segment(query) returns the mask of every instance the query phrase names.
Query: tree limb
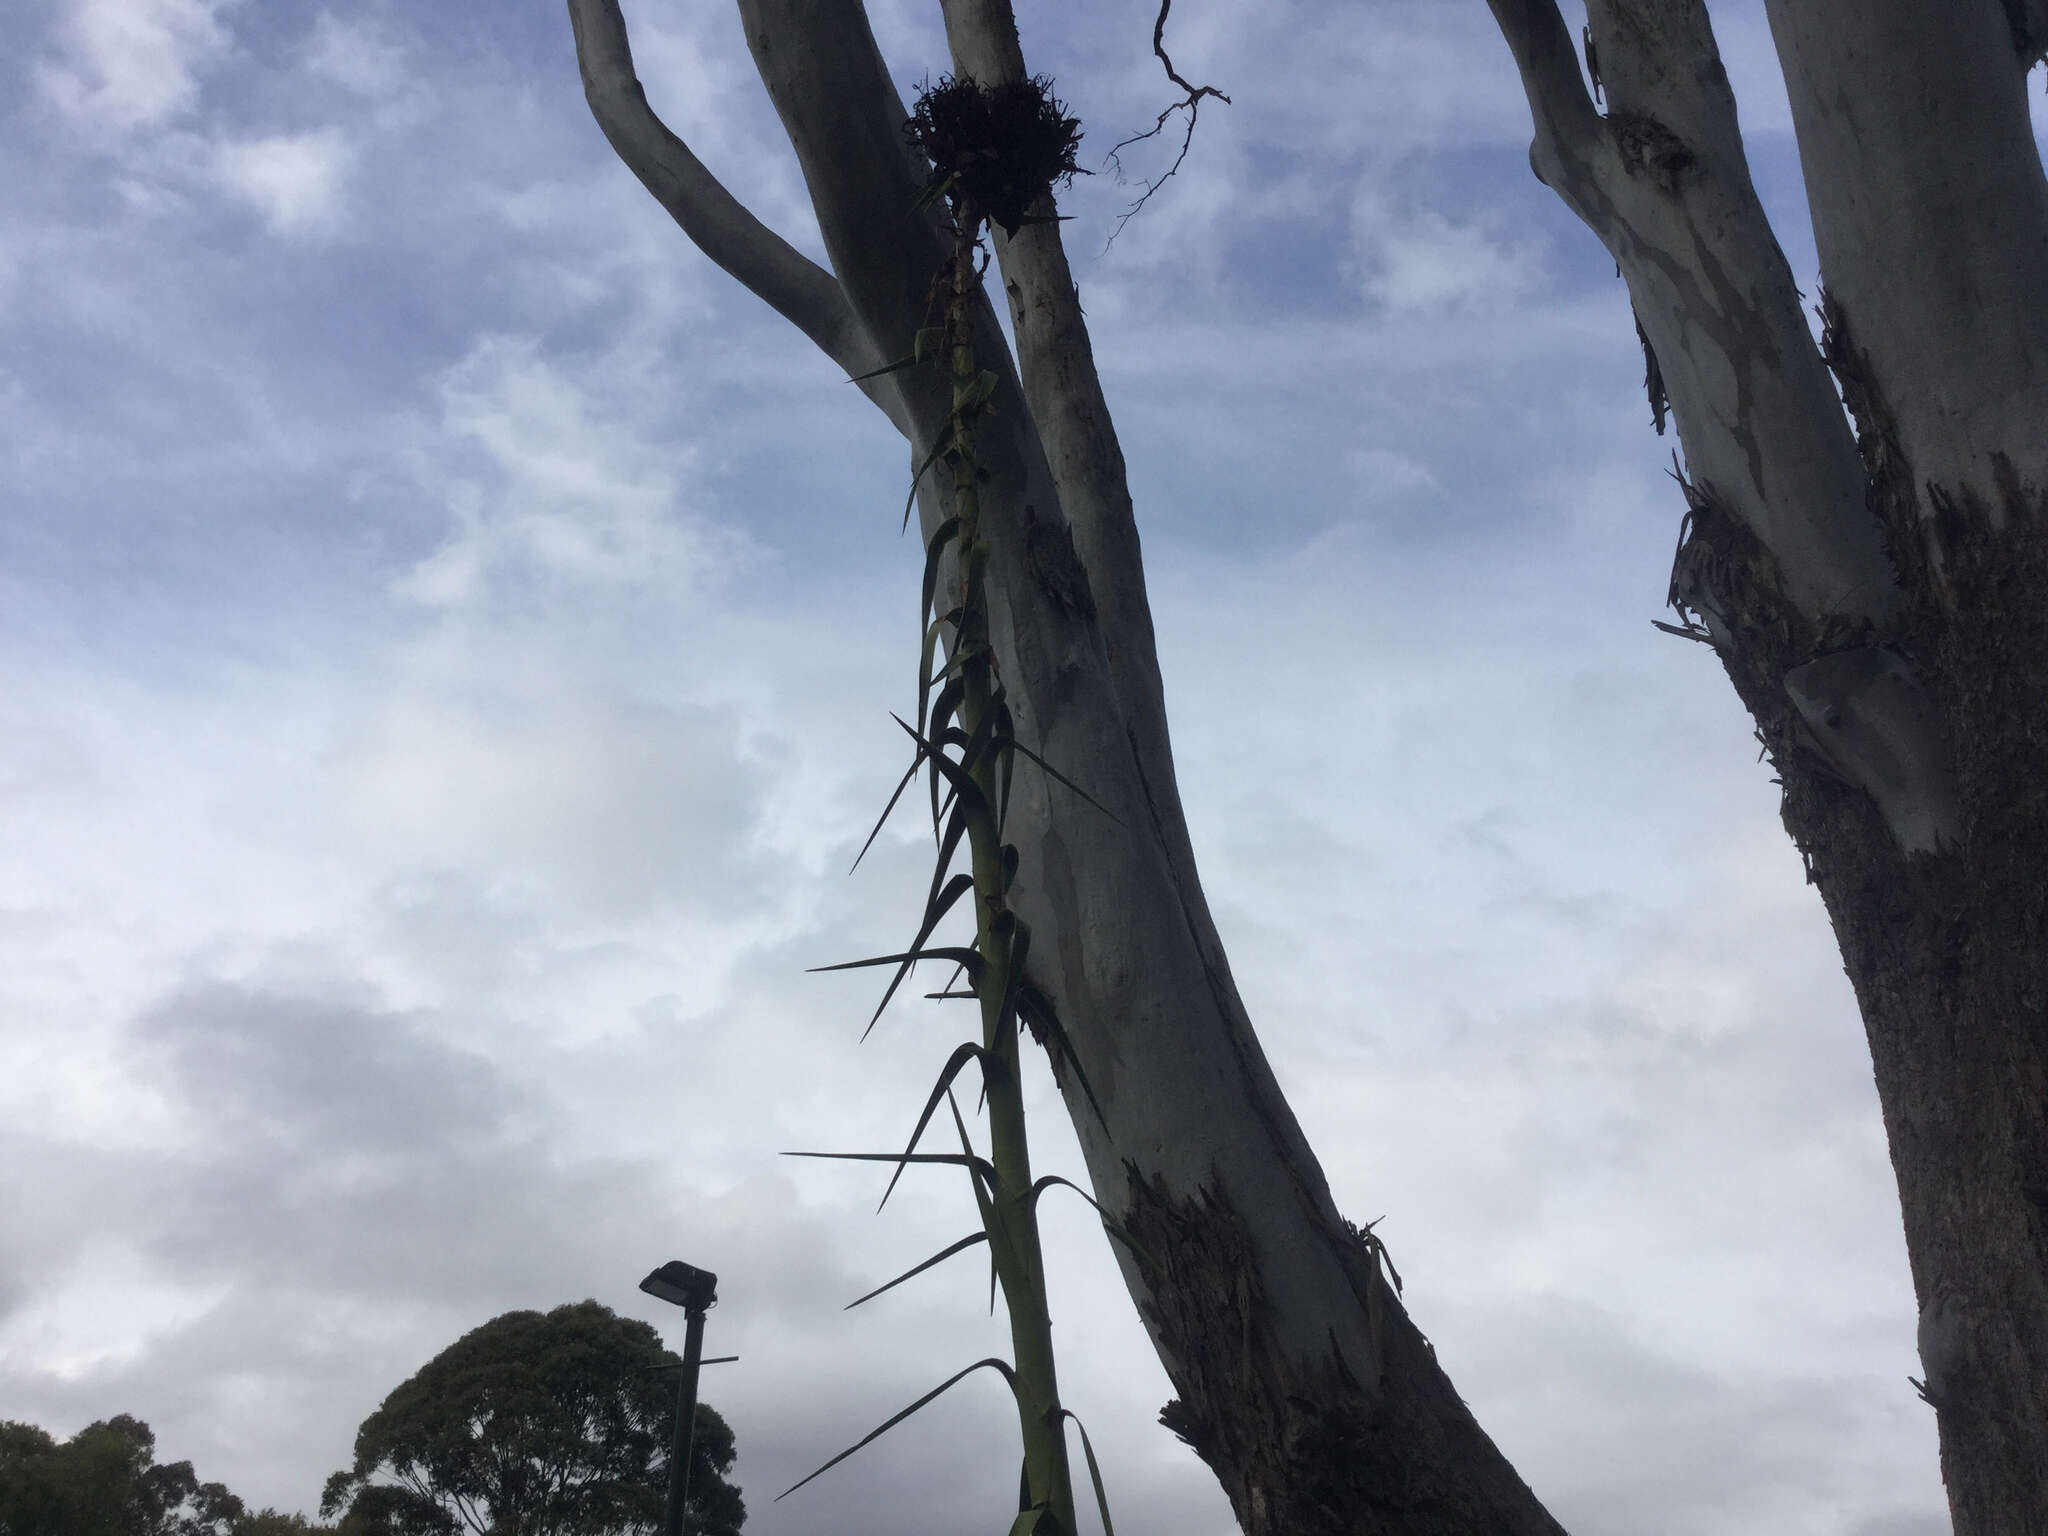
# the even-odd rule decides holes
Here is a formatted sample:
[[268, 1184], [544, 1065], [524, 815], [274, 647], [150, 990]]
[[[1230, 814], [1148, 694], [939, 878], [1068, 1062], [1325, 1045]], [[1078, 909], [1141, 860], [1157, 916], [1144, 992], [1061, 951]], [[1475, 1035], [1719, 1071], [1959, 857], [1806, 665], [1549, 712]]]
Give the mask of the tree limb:
[[1600, 141], [1600, 119], [1587, 92], [1571, 37], [1553, 0], [1487, 0], [1515, 60], [1537, 128], [1536, 144], [1532, 147], [1532, 167], [1546, 184], [1556, 185], [1543, 163], [1565, 153], [1581, 159], [1591, 154]]
[[[1190, 889], [1199, 890], [1177, 795], [1162, 683], [1126, 466], [1094, 360], [1091, 341], [1057, 223], [1046, 221], [994, 239], [1011, 315], [1022, 387], [1045, 451], [1102, 626], [1114, 686], [1174, 859]], [[994, 84], [1026, 78], [1011, 0], [941, 0], [956, 75]]]
[[1788, 593], [1814, 624], [1880, 622], [1896, 610], [1898, 596], [1874, 521], [1864, 504], [1862, 471], [1848, 424], [1806, 325], [1796, 284], [1751, 183], [1729, 90], [1704, 6], [1690, 0], [1589, 0], [1588, 15], [1610, 106], [1605, 118], [1595, 112], [1555, 0], [1488, 0], [1520, 70], [1535, 123], [1531, 167], [1602, 240], [1621, 272], [1644, 334], [1656, 355], [1692, 476], [1763, 542]]
[[[886, 362], [858, 324], [837, 280], [763, 224], [733, 196], [652, 110], [634, 70], [625, 23], [617, 0], [567, 0], [580, 71], [589, 108], [614, 150], [703, 253], [791, 322], [852, 378]], [[887, 379], [869, 379], [859, 386], [907, 437], [910, 433], [898, 392]]]

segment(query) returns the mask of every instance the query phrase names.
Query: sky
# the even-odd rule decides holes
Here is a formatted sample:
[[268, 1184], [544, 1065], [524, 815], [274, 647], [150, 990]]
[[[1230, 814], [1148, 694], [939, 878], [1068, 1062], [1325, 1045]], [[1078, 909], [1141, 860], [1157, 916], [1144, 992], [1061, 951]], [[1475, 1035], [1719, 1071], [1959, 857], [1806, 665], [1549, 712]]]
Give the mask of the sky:
[[[215, 0], [11, 0], [0, 115], [0, 861], [0, 1414], [64, 1433], [122, 1411], [253, 1504], [308, 1511], [382, 1397], [460, 1334], [501, 1312], [593, 1298], [681, 1339], [681, 1317], [635, 1287], [669, 1257], [719, 1272], [703, 1393], [732, 1423], [755, 1536], [922, 1536], [999, 1526], [1014, 1492], [1015, 1422], [995, 1380], [978, 1377], [796, 1496], [773, 1495], [1003, 1337], [971, 1258], [849, 1314], [843, 1304], [972, 1227], [972, 1203], [950, 1178], [911, 1180], [878, 1216], [881, 1173], [779, 1155], [894, 1145], [953, 1038], [912, 1003], [860, 1042], [874, 979], [806, 971], [907, 937], [931, 852], [908, 820], [849, 878], [851, 858], [903, 763], [890, 713], [913, 698], [919, 550], [896, 531], [909, 464], [893, 431], [811, 346], [700, 256], [613, 157], [584, 109], [561, 5]], [[1947, 1530], [1893, 1183], [1854, 1001], [1742, 710], [1707, 650], [1655, 631], [1682, 505], [1612, 263], [1528, 170], [1526, 108], [1481, 0], [1181, 0], [1168, 41], [1182, 73], [1217, 85], [1184, 168], [1110, 241], [1134, 194], [1102, 157], [1169, 103], [1143, 0], [1019, 7], [1028, 62], [1053, 76], [1087, 132], [1065, 231], [1139, 508], [1183, 791], [1209, 896], [1263, 1043], [1347, 1214], [1380, 1223], [1414, 1314], [1482, 1424], [1578, 1536], [1928, 1536]], [[1090, 1426], [1120, 1530], [1225, 1536], [1230, 1512], [1203, 1465], [1154, 1420], [1170, 1393], [1094, 1223], [1079, 1204], [1045, 1207], [1064, 1395]], [[657, 110], [764, 220], [817, 255], [800, 181], [726, 6], [628, 0], [639, 70]], [[1785, 105], [1760, 4], [1714, 8], [1763, 197], [1806, 291], [1818, 279]], [[874, 26], [905, 94], [947, 65], [932, 3], [874, 0]], [[1072, 1132], [1042, 1069], [1030, 1089], [1037, 1163], [1080, 1176]]]

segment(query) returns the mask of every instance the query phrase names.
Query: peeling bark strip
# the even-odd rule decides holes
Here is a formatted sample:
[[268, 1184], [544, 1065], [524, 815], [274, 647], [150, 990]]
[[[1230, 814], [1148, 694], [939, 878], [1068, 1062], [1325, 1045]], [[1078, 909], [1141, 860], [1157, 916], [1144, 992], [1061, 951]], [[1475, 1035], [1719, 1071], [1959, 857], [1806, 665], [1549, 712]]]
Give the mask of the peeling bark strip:
[[1654, 429], [1659, 437], [1665, 433], [1669, 402], [1661, 368], [1654, 348], [1641, 323], [1640, 317], [1635, 318], [1636, 333], [1643, 352], [1645, 365], [1645, 389], [1651, 409]]
[[[1613, 113], [1602, 123], [1586, 98], [1554, 0], [1489, 0], [1520, 69], [1536, 129], [1531, 163], [1603, 242], [1627, 277], [1646, 351], [1662, 361], [1691, 480], [1669, 600], [1701, 619], [1783, 782], [1783, 819], [1826, 905], [1866, 1024], [1922, 1316], [1920, 1343], [1957, 1536], [2048, 1533], [2048, 826], [2048, 366], [2048, 197], [2023, 98], [2024, 73], [2048, 37], [2045, 0], [1766, 0], [1793, 109], [1823, 275], [1821, 348], [1811, 347], [1778, 246], [1750, 189], [1728, 88], [1702, 0], [1588, 0], [1589, 30]], [[1824, 358], [1855, 426], [1853, 446], [1818, 363]]]

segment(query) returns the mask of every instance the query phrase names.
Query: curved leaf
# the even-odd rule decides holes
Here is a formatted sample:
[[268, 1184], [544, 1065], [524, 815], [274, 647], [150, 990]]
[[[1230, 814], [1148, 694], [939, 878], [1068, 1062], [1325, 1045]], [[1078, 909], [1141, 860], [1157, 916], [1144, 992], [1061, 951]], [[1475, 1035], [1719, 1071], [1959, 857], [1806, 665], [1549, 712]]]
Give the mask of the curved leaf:
[[1035, 1181], [1026, 1196], [1026, 1203], [1034, 1209], [1039, 1198], [1046, 1189], [1056, 1185], [1066, 1187], [1078, 1194], [1094, 1208], [1102, 1225], [1108, 1234], [1124, 1244], [1136, 1257], [1147, 1263], [1153, 1263], [1152, 1256], [1136, 1242], [1125, 1227], [1106, 1212], [1094, 1196], [1070, 1180], [1058, 1175], [1045, 1175]]
[[[990, 1191], [985, 1194], [978, 1181], [974, 1185], [974, 1194], [985, 1231], [990, 1234], [990, 1314], [993, 1315], [998, 1276], [994, 1241], [993, 1180], [990, 1180]], [[949, 1092], [947, 1097], [964, 1155], [973, 1156], [971, 1141], [969, 1137], [955, 1097]]]
[[[986, 1076], [994, 1060], [979, 1043], [970, 1041], [962, 1044], [950, 1056], [914, 1128], [905, 1150], [905, 1157], [915, 1151], [917, 1144], [942, 1098], [950, 1093], [952, 1082], [962, 1068], [971, 1060], [979, 1060]], [[878, 1209], [885, 1204], [902, 1173], [900, 1169], [892, 1176]]]
[[868, 835], [849, 870], [849, 875], [855, 872], [899, 801], [902, 794], [914, 780], [919, 769], [923, 763], [923, 749], [919, 748], [910, 766], [905, 772], [889, 798], [882, 813]]
[[1105, 1536], [1115, 1536], [1096, 1456], [1084, 1425], [1077, 1414], [1062, 1407], [1058, 1412], [1063, 1420], [1071, 1420], [1081, 1435], [1086, 1460]]
[[953, 431], [950, 422], [940, 434], [931, 452], [914, 472], [902, 520], [902, 527], [906, 529], [914, 506], [917, 488], [924, 475], [953, 443]]
[[973, 1245], [988, 1240], [986, 1231], [977, 1231], [961, 1239], [881, 1286], [847, 1304], [843, 1310], [850, 1310], [872, 1299]]
[[[950, 860], [950, 850], [942, 848], [941, 860], [933, 876], [934, 889], [928, 898], [925, 914], [906, 954], [912, 956], [924, 953], [922, 946], [945, 915], [964, 893], [974, 888], [971, 874], [962, 873], [940, 888], [939, 883]], [[905, 959], [891, 979], [862, 1035], [864, 1041], [915, 964], [915, 959]]]
[[993, 1368], [1002, 1374], [1014, 1394], [1016, 1390], [1016, 1376], [1008, 1362], [990, 1356], [962, 1370], [890, 1418], [853, 1445], [832, 1458], [775, 1498], [779, 1501], [846, 1459], [934, 1400], [973, 1372], [985, 1368]]

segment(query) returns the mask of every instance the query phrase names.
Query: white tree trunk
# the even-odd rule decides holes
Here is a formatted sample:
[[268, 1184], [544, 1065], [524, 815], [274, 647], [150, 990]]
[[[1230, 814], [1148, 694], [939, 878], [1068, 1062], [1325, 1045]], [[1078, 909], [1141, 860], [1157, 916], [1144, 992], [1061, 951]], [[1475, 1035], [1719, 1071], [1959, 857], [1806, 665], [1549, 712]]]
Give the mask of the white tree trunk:
[[[1055, 227], [1039, 225], [998, 244], [1023, 360], [1020, 384], [991, 311], [983, 314], [976, 350], [1002, 377], [995, 415], [976, 435], [991, 535], [992, 634], [1020, 736], [1109, 810], [1109, 817], [1039, 775], [1021, 775], [1009, 825], [1021, 858], [1012, 902], [1034, 931], [1030, 977], [1055, 1003], [1102, 1113], [1099, 1119], [1071, 1070], [1058, 1072], [1099, 1200], [1132, 1230], [1147, 1260], [1122, 1259], [1131, 1292], [1180, 1396], [1166, 1416], [1217, 1472], [1246, 1531], [1257, 1533], [1547, 1533], [1559, 1530], [1466, 1411], [1388, 1283], [1371, 1240], [1346, 1226], [1246, 1018], [1199, 886], [1177, 794], [1128, 489]], [[609, 139], [691, 238], [852, 373], [909, 353], [945, 252], [932, 214], [913, 211], [926, 168], [910, 160], [901, 130], [905, 118], [858, 0], [740, 0], [747, 42], [799, 159], [833, 272], [823, 273], [759, 225], [654, 118], [636, 81], [616, 0], [569, 0], [588, 100]], [[946, 17], [959, 74], [997, 81], [1024, 73], [1008, 6], [999, 0], [948, 0]], [[937, 374], [908, 369], [871, 382], [870, 393], [923, 461], [951, 403]], [[927, 535], [946, 513], [941, 485], [920, 497]]]
[[1923, 1315], [1920, 1342], [1959, 1536], [2048, 1531], [2048, 881], [2048, 373], [2048, 194], [2024, 99], [2026, 69], [2048, 43], [2048, 9], [2036, 0], [1769, 0], [1769, 15], [1787, 82], [1822, 268], [1825, 339], [1812, 346], [1786, 265], [1749, 184], [1731, 97], [1701, 0], [1588, 0], [1590, 32], [1610, 110], [1597, 114], [1554, 0], [1489, 0], [1519, 65], [1537, 129], [1531, 164], [1615, 256], [1665, 380], [1692, 478], [1671, 601], [1698, 618], [1766, 742], [1785, 786], [1783, 817], [1829, 910], [1867, 1026]]

